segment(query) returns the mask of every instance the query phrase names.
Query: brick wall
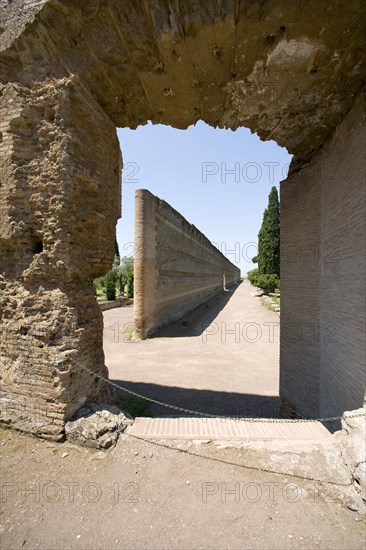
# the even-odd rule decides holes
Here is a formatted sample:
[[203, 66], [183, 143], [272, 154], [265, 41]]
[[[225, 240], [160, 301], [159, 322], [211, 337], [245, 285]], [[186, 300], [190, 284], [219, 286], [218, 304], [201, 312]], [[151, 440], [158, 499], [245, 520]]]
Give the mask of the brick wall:
[[109, 377], [104, 361], [102, 336], [103, 324], [102, 315], [93, 294], [92, 279], [109, 271], [113, 260], [115, 225], [120, 213], [120, 179], [121, 163], [119, 145], [114, 126], [77, 76], [61, 80], [51, 79], [28, 88], [13, 83], [4, 87], [0, 100], [1, 130], [3, 137], [0, 147], [0, 205], [1, 209], [0, 248], [0, 420], [20, 429], [55, 439], [62, 439], [65, 421], [86, 401], [108, 399], [111, 393], [108, 385], [82, 367], [86, 367], [104, 378]]
[[137, 190], [136, 195], [135, 232], [136, 255], [135, 260], [135, 324], [137, 336], [143, 338], [151, 334], [157, 327], [172, 321], [206, 301], [223, 290], [224, 275], [227, 287], [239, 281], [240, 270], [233, 264], [194, 226], [168, 204], [146, 190]]
[[21, 35], [27, 25], [33, 22], [33, 21], [36, 16], [42, 9], [47, 0], [12, 0], [5, 2], [0, 2], [1, 26], [3, 30], [0, 43], [0, 51], [5, 50], [5, 48], [12, 44], [15, 39]]
[[280, 387], [281, 398], [296, 409], [298, 413], [310, 416], [332, 416], [363, 406], [366, 383], [365, 362], [365, 321], [366, 303], [365, 294], [366, 268], [365, 251], [366, 219], [365, 196], [366, 185], [365, 130], [365, 96], [363, 92], [319, 155], [308, 166], [281, 183], [281, 314]]
[[319, 241], [320, 227], [320, 188], [313, 166], [281, 183], [281, 327], [280, 350], [280, 392], [283, 399], [295, 404], [302, 414], [318, 416], [320, 348], [317, 340], [317, 336], [320, 319], [319, 290], [321, 269], [315, 253]]

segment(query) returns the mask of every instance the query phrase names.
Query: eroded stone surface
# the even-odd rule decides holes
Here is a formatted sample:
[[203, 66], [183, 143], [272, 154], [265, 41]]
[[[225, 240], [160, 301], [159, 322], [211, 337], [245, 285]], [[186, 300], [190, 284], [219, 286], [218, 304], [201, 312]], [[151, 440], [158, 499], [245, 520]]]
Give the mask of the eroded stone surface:
[[84, 84], [75, 75], [58, 80], [52, 79], [26, 87], [11, 82], [6, 85], [0, 98], [1, 142], [1, 281], [1, 418], [18, 428], [56, 439], [62, 439], [65, 422], [85, 401], [110, 399], [111, 388], [102, 380], [108, 378], [102, 346], [102, 316], [93, 294], [92, 279], [108, 271], [113, 259], [113, 239], [116, 221], [120, 214], [120, 180], [121, 162], [118, 142], [114, 126], [98, 105]]
[[344, 461], [352, 478], [355, 491], [358, 495], [359, 501], [358, 505], [359, 509], [363, 508], [364, 513], [366, 513], [366, 421], [366, 408], [361, 408], [357, 410], [346, 412], [342, 421], [342, 429], [337, 435]]
[[119, 435], [128, 425], [132, 424], [132, 420], [123, 413], [118, 407], [104, 404], [98, 406], [96, 403], [90, 403], [78, 411], [74, 419], [66, 423], [65, 428], [66, 437], [70, 442], [94, 448], [106, 449], [112, 447], [116, 444]]
[[[301, 158], [309, 158], [332, 132], [351, 106], [365, 79], [366, 69], [365, 23], [366, 13], [362, 0], [322, 3], [317, 0], [303, 2], [287, 0], [209, 3], [186, 0], [172, 3], [124, 1], [112, 0], [94, 3], [84, 0], [50, 0], [39, 2], [26, 2], [20, 11], [18, 2], [5, 4], [5, 10], [9, 23], [3, 35], [2, 70], [5, 78], [26, 83], [72, 72], [80, 75], [116, 126], [136, 127], [149, 121], [185, 128], [200, 119], [214, 126], [234, 128], [246, 125], [263, 139], [273, 139]], [[26, 4], [32, 4], [31, 14]]]

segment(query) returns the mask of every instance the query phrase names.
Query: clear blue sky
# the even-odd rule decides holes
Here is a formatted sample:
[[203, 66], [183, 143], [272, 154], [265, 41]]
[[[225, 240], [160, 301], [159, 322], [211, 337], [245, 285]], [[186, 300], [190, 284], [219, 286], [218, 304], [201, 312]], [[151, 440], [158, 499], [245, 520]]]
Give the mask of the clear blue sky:
[[243, 275], [254, 266], [250, 260], [256, 253], [257, 237], [271, 187], [285, 178], [291, 157], [284, 148], [280, 148], [274, 141], [262, 142], [245, 127], [234, 131], [211, 128], [202, 121], [186, 130], [178, 130], [167, 126], [147, 124], [135, 130], [117, 129], [125, 167], [122, 174], [122, 219], [118, 221], [117, 236], [121, 256], [133, 255], [134, 227], [134, 193], [136, 189], [145, 188], [169, 203], [200, 230], [234, 263], [240, 267]]

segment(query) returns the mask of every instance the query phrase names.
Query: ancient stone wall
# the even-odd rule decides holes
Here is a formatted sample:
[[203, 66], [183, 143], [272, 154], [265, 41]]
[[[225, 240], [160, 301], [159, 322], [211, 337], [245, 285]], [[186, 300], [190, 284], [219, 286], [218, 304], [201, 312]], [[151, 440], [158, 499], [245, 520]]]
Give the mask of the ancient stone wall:
[[194, 226], [168, 204], [144, 189], [136, 190], [135, 233], [135, 328], [137, 337], [144, 338], [152, 334], [156, 328], [180, 317], [217, 294], [223, 291], [224, 285], [228, 287], [240, 281], [240, 270], [233, 264]]
[[365, 79], [366, 70], [365, 55], [366, 42], [364, 33], [366, 14], [363, 0], [324, 3], [317, 0], [296, 0], [201, 2], [194, 0], [159, 1], [127, 0], [90, 1], [86, 0], [13, 0], [6, 3], [0, 13], [5, 28], [0, 41], [0, 78], [27, 84], [57, 75], [77, 74], [86, 84], [98, 102], [116, 126], [134, 128], [149, 121], [184, 129], [202, 119], [211, 126], [235, 129], [241, 126], [248, 127], [265, 140], [272, 139], [303, 160], [310, 159], [322, 145], [351, 106]]
[[120, 182], [121, 162], [119, 146], [114, 126], [77, 76], [59, 80], [53, 79], [27, 87], [11, 83], [4, 87], [0, 102], [1, 139], [1, 244], [0, 267], [1, 302], [0, 306], [1, 338], [0, 345], [1, 367], [1, 419], [18, 428], [56, 439], [63, 437], [64, 423], [85, 401], [107, 399], [110, 393], [109, 388], [101, 379], [82, 368], [87, 367], [98, 375], [108, 377], [102, 345], [102, 316], [93, 294], [92, 279], [109, 271], [113, 259], [115, 226], [120, 213]]
[[[282, 280], [281, 395], [301, 413], [315, 415], [357, 407], [365, 389], [363, 362], [363, 283], [365, 255], [361, 218], [364, 213], [363, 113], [360, 101], [347, 116], [366, 80], [366, 12], [363, 1], [334, 2], [274, 0], [270, 2], [124, 1], [91, 2], [87, 0], [4, 0], [0, 6], [1, 280], [1, 392], [3, 419], [19, 427], [53, 438], [62, 437], [64, 420], [87, 399], [103, 399], [107, 390], [98, 377], [76, 368], [74, 360], [107, 377], [102, 348], [102, 318], [92, 293], [91, 280], [109, 270], [112, 261], [115, 225], [120, 213], [120, 156], [115, 126], [134, 128], [149, 121], [183, 129], [201, 120], [215, 127], [228, 128], [248, 127], [263, 140], [273, 139], [294, 155], [290, 178], [282, 185]], [[138, 263], [137, 290], [144, 280], [147, 299], [137, 312], [139, 325], [148, 330], [147, 320], [158, 297], [162, 305], [158, 323], [169, 317], [173, 303], [183, 312], [183, 303], [192, 305], [222, 288], [222, 266], [216, 265], [217, 277], [201, 269], [195, 257], [190, 273], [170, 278], [169, 272], [177, 273], [182, 267], [167, 262], [164, 236], [157, 225], [151, 234], [141, 229], [139, 238], [145, 261]], [[155, 261], [166, 265], [160, 288], [149, 272], [156, 273]], [[142, 201], [141, 210], [154, 217], [155, 204]], [[166, 236], [178, 238], [174, 220], [168, 221]], [[334, 245], [340, 246], [337, 263], [327, 262]], [[205, 289], [199, 287], [204, 276], [212, 279]]]
[[283, 399], [294, 406], [299, 414], [324, 417], [336, 415], [363, 406], [366, 384], [365, 360], [366, 344], [365, 312], [366, 308], [366, 275], [365, 250], [366, 244], [366, 164], [365, 151], [366, 135], [365, 112], [365, 93], [362, 92], [355, 104], [319, 155], [307, 166], [283, 182], [281, 186], [281, 343], [280, 394]]
[[32, 23], [39, 12], [40, 12], [48, 0], [2, 0], [0, 3], [0, 20], [1, 34], [0, 51], [9, 45], [24, 32], [26, 26]]

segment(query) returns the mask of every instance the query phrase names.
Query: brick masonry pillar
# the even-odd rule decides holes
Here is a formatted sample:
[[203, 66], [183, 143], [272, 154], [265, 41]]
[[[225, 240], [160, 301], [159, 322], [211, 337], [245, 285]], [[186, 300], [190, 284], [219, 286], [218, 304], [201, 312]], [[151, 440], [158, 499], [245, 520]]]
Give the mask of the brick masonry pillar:
[[280, 362], [280, 392], [283, 412], [286, 414], [294, 409], [299, 414], [311, 417], [317, 417], [319, 413], [319, 385], [321, 360], [319, 338], [320, 314], [319, 296], [321, 267], [318, 258], [318, 245], [320, 237], [320, 187], [314, 167], [309, 168], [289, 178], [281, 184], [281, 313]]
[[19, 429], [57, 440], [63, 438], [65, 421], [86, 401], [103, 401], [112, 398], [109, 386], [82, 368], [87, 367], [103, 377], [108, 377], [102, 345], [102, 316], [93, 294], [92, 279], [109, 271], [113, 260], [115, 224], [120, 214], [120, 184], [121, 158], [115, 127], [83, 84], [75, 76], [58, 80], [51, 79], [28, 88], [11, 83], [4, 87], [0, 102], [1, 138], [1, 255], [0, 278], [1, 300], [1, 420]]
[[366, 329], [365, 325], [366, 293], [366, 164], [365, 151], [366, 135], [365, 112], [365, 93], [361, 92], [352, 108], [318, 156], [307, 166], [281, 183], [281, 332], [280, 355], [280, 391], [284, 413], [292, 412], [311, 417], [340, 416], [344, 411], [363, 407], [366, 384]]
[[158, 273], [156, 263], [156, 204], [153, 196], [148, 190], [140, 189], [135, 192], [135, 249], [134, 272], [134, 314], [135, 334], [137, 338], [144, 339], [149, 336], [153, 325], [156, 306], [157, 282]]

